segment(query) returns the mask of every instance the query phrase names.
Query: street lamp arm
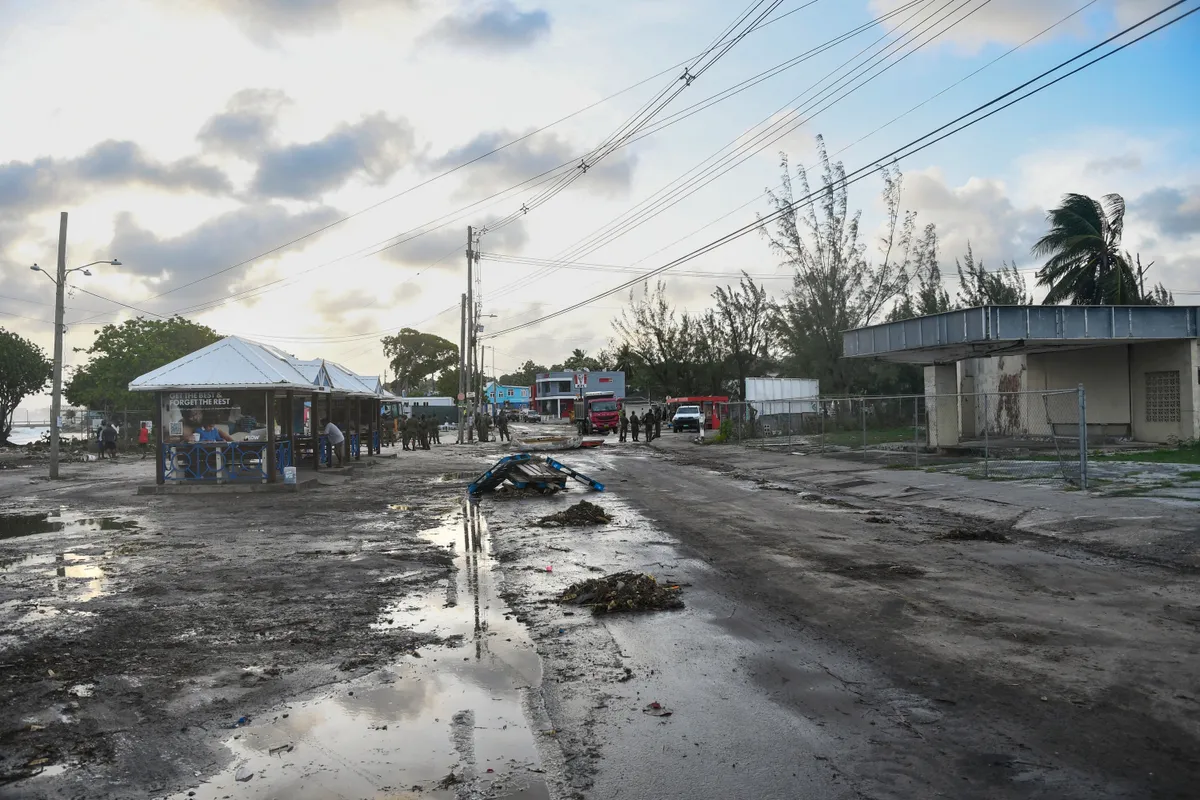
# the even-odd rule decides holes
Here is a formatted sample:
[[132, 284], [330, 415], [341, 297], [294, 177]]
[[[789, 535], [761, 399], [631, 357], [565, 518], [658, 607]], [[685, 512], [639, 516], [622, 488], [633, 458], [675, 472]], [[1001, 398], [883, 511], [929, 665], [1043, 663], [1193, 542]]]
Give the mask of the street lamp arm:
[[121, 262], [116, 259], [111, 259], [107, 260], [99, 260], [68, 270], [67, 269], [67, 274], [78, 271], [84, 270], [89, 267], [101, 264], [104, 264], [116, 266], [120, 266]]

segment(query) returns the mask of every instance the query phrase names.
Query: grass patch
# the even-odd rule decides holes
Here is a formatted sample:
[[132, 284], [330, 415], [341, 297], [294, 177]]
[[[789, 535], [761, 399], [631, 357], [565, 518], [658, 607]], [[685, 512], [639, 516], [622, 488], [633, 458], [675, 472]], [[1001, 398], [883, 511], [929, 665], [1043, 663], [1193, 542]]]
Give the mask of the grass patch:
[[1133, 462], [1156, 463], [1192, 464], [1200, 465], [1200, 442], [1191, 442], [1174, 448], [1164, 448], [1156, 450], [1135, 452], [1126, 452], [1107, 454], [1098, 454], [1091, 457], [1097, 462]]
[[[902, 428], [879, 430], [867, 430], [865, 440], [868, 445], [877, 444], [915, 441], [913, 427]], [[849, 431], [827, 431], [824, 435], [824, 444], [851, 447], [862, 446], [864, 439], [863, 430], [851, 430]], [[820, 439], [819, 433], [815, 438]]]

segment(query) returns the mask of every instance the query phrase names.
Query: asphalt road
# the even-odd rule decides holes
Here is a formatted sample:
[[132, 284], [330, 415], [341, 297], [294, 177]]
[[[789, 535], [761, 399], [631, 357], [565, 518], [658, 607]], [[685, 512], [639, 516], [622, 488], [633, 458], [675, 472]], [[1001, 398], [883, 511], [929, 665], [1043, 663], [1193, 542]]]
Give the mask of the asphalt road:
[[[666, 433], [660, 441], [559, 453], [561, 460], [605, 483], [608, 490], [506, 501], [485, 497], [472, 517], [461, 504], [463, 485], [504, 451], [496, 444], [441, 448], [380, 461], [299, 495], [135, 499], [132, 488], [150, 475], [144, 463], [70, 465], [60, 484], [10, 470], [0, 475], [0, 668], [0, 795], [18, 797], [249, 797], [734, 798], [1193, 798], [1200, 778], [1200, 667], [1197, 590], [1199, 521], [1189, 506], [1092, 498], [1055, 489], [867, 468], [860, 464], [689, 443], [691, 437]], [[580, 578], [635, 569], [683, 586], [684, 610], [598, 617], [555, 601], [562, 589]], [[603, 506], [615, 521], [595, 528], [544, 528], [534, 521], [585, 498]], [[11, 514], [56, 513], [57, 529], [21, 530]], [[643, 713], [651, 701], [667, 707], [670, 717]]]

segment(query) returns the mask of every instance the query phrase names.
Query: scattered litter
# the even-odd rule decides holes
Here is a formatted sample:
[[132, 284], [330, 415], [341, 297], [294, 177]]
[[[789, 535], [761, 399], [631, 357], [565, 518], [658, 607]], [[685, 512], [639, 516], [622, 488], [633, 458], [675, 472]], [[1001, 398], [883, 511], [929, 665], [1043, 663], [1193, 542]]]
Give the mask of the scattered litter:
[[246, 725], [250, 721], [250, 717], [243, 716], [229, 726], [232, 728], [237, 728]]
[[547, 565], [545, 572], [552, 572], [552, 565]]
[[578, 503], [558, 513], [549, 515], [538, 520], [535, 524], [542, 527], [549, 527], [583, 525], [600, 525], [608, 523], [611, 519], [604, 509], [583, 499]]
[[612, 613], [624, 611], [638, 611], [676, 609], [683, 607], [679, 587], [675, 585], [660, 585], [653, 576], [627, 571], [599, 578], [589, 579], [569, 586], [559, 597], [561, 603], [587, 606], [596, 614]]
[[950, 541], [982, 541], [1002, 543], [1009, 541], [1009, 537], [1001, 530], [994, 528], [971, 529], [961, 528], [955, 528], [938, 535], [934, 538]]
[[275, 755], [281, 753], [290, 752], [294, 749], [294, 745], [291, 743], [286, 743], [288, 744], [279, 745], [269, 748], [269, 755]]
[[438, 788], [445, 789], [449, 788], [462, 782], [461, 777], [457, 775], [452, 771], [437, 784]]
[[643, 713], [653, 716], [660, 717], [668, 717], [674, 713], [669, 710], [658, 702], [654, 701], [643, 708]]
[[251, 770], [244, 766], [240, 766], [235, 773], [235, 780], [239, 782], [245, 782], [251, 780], [255, 773]]

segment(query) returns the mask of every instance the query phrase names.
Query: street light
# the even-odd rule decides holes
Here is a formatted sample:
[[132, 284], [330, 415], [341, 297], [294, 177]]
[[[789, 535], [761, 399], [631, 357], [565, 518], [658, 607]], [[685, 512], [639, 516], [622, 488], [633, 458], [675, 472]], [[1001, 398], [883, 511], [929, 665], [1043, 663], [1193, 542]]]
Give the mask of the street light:
[[67, 212], [61, 212], [57, 269], [57, 278], [51, 276], [36, 263], [29, 268], [45, 275], [56, 287], [53, 376], [52, 392], [49, 477], [56, 480], [59, 476], [59, 443], [62, 382], [64, 295], [67, 276], [74, 272], [81, 272], [86, 276], [90, 276], [89, 267], [101, 264], [120, 266], [121, 262], [116, 259], [95, 261], [72, 269], [66, 269], [66, 252]]

